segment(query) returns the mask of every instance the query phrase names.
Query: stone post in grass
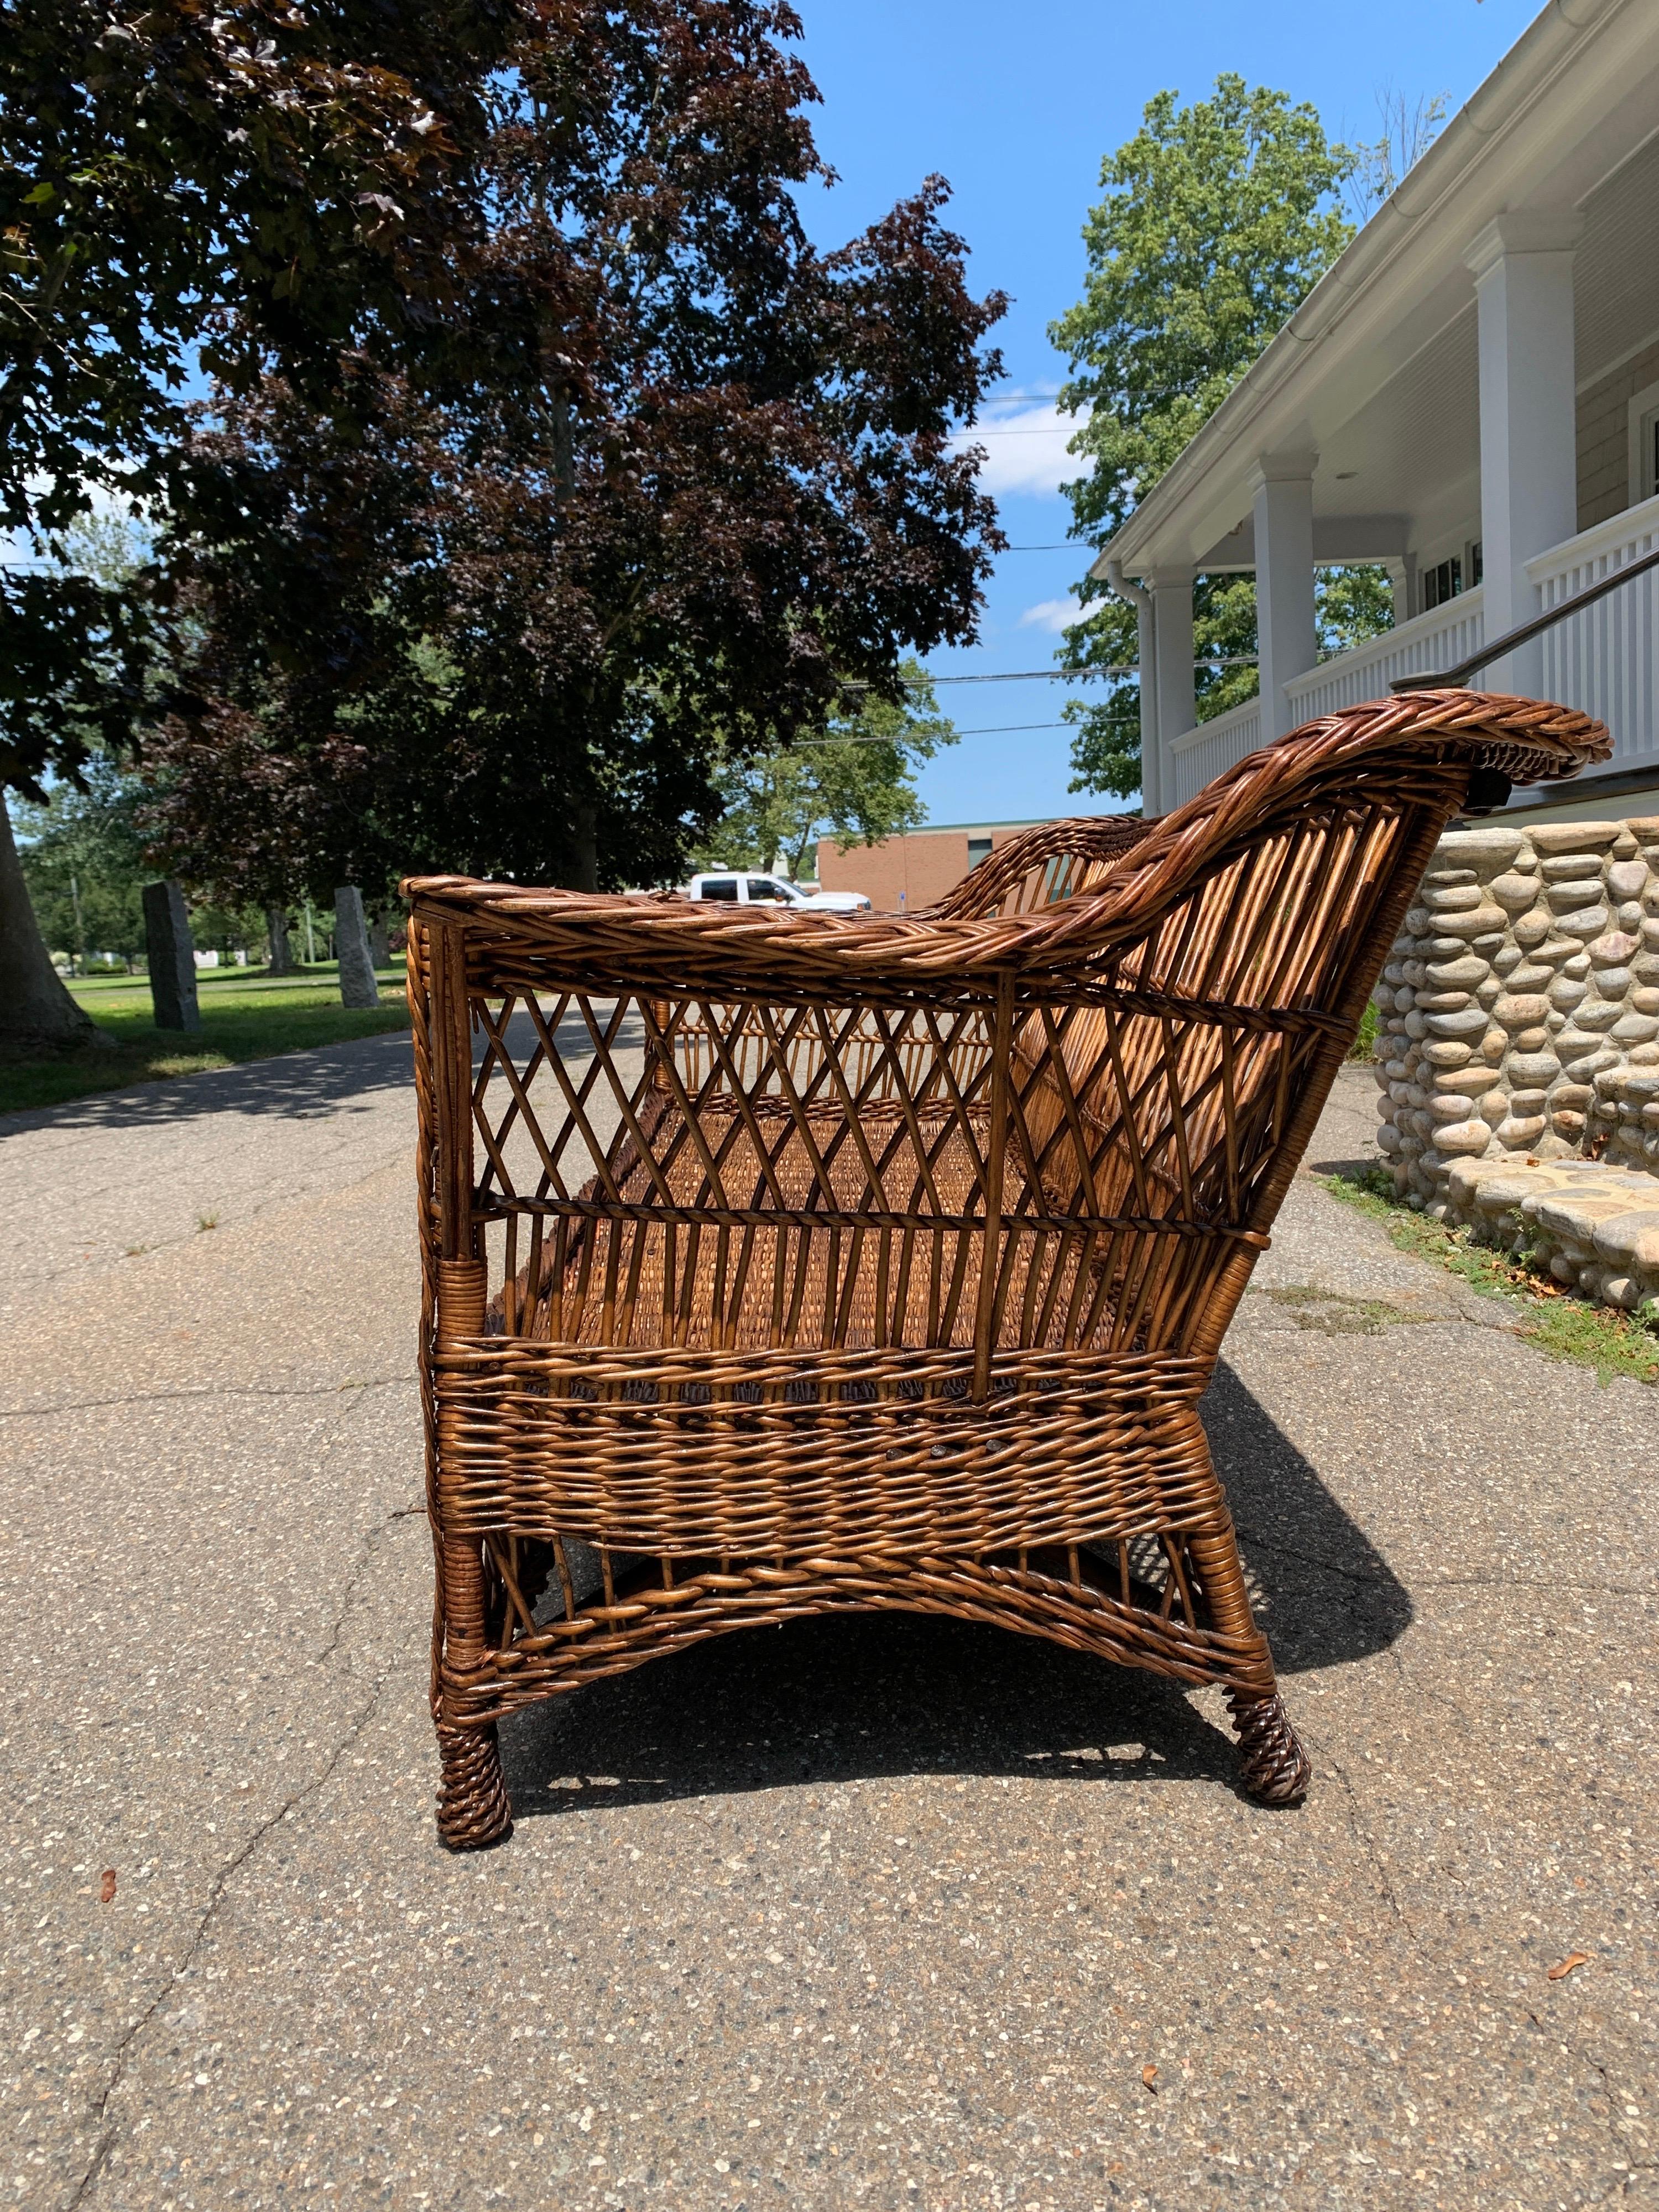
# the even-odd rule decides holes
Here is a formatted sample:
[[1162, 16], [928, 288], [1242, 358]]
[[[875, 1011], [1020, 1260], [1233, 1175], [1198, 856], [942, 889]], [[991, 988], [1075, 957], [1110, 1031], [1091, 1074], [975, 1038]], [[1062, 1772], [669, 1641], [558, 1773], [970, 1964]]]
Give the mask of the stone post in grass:
[[144, 884], [143, 890], [149, 971], [155, 1024], [161, 1029], [195, 1032], [201, 1028], [193, 950], [185, 899], [177, 882], [167, 880]]
[[337, 951], [341, 1003], [346, 1008], [377, 1007], [380, 1002], [373, 963], [361, 890], [355, 885], [339, 886], [335, 894]]

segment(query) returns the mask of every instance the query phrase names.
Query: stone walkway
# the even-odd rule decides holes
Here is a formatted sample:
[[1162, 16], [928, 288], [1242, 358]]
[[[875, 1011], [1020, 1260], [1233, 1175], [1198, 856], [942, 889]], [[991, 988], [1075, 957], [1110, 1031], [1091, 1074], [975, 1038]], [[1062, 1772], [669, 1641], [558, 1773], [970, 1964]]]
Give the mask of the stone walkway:
[[[0, 1121], [0, 1207], [10, 1262], [0, 1298], [0, 1602], [6, 1671], [0, 1925], [0, 2203], [115, 2209], [289, 2205], [1034, 2208], [1657, 2204], [1653, 1738], [1659, 1395], [1549, 1361], [1510, 1333], [1510, 1318], [1300, 1179], [1206, 1409], [1316, 1784], [1304, 1810], [1274, 1816], [1240, 1801], [1216, 1698], [941, 1620], [830, 1620], [712, 1644], [525, 1717], [503, 1733], [520, 1826], [503, 1850], [455, 1861], [435, 1845], [425, 1686], [430, 1587], [411, 1362], [415, 1284], [406, 1042], [392, 1036]], [[1361, 1156], [1374, 1120], [1370, 1079], [1356, 1074], [1326, 1115], [1314, 1162]]]

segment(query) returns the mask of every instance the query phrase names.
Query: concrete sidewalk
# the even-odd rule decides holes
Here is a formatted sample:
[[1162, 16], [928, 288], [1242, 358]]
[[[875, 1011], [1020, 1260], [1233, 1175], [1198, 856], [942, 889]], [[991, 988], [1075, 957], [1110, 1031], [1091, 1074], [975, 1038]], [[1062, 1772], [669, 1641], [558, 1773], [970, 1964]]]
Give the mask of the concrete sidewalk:
[[[0, 1121], [0, 1206], [10, 1261], [0, 1302], [0, 1615], [5, 1643], [1, 2203], [115, 2208], [289, 2204], [965, 2207], [1643, 2205], [1656, 2203], [1653, 1730], [1659, 1394], [1547, 1360], [1489, 1306], [1299, 1178], [1206, 1410], [1316, 1784], [1303, 1811], [1273, 1815], [1239, 1800], [1218, 1699], [971, 1626], [916, 1619], [827, 1620], [714, 1644], [523, 1717], [502, 1733], [520, 1826], [504, 1850], [459, 1861], [436, 1845], [426, 1682], [430, 1581], [412, 1364], [416, 1291], [407, 1040], [389, 1036]], [[1357, 1072], [1328, 1112], [1312, 1158], [1356, 1158], [1368, 1145], [1373, 1086]]]

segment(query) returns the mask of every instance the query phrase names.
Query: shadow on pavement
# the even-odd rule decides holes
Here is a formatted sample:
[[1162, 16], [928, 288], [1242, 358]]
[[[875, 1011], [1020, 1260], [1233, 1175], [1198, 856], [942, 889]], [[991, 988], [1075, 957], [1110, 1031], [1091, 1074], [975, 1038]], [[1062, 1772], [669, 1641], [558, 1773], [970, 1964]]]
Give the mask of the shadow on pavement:
[[411, 1045], [407, 1030], [394, 1030], [335, 1045], [298, 1050], [265, 1059], [91, 1095], [60, 1105], [0, 1115], [0, 1139], [29, 1129], [73, 1131], [126, 1130], [152, 1127], [160, 1122], [221, 1113], [286, 1118], [318, 1118], [355, 1107], [367, 1109], [381, 1093], [412, 1087]]
[[[514, 1717], [501, 1731], [508, 1785], [519, 1818], [589, 1808], [908, 1774], [1039, 1775], [1082, 1784], [1127, 1778], [1237, 1780], [1233, 1740], [1193, 1707], [1177, 1684], [1002, 1631], [925, 1616], [855, 1613], [732, 1634]], [[1408, 1595], [1304, 1457], [1225, 1365], [1204, 1402], [1205, 1422], [1240, 1532], [1255, 1602], [1282, 1675], [1366, 1657], [1394, 1642], [1412, 1619]]]
[[1413, 1617], [1410, 1597], [1375, 1547], [1322, 1482], [1315, 1469], [1224, 1360], [1201, 1405], [1201, 1414], [1237, 1528], [1257, 1618], [1271, 1640], [1277, 1668], [1285, 1675], [1363, 1659], [1393, 1644]]
[[1332, 1157], [1304, 1160], [1302, 1171], [1315, 1176], [1324, 1177], [1338, 1176], [1352, 1181], [1383, 1164], [1376, 1152], [1373, 1150], [1368, 1152], [1357, 1152], [1346, 1157]]
[[[171, 1121], [222, 1113], [285, 1119], [321, 1118], [344, 1111], [368, 1111], [391, 1092], [413, 1091], [412, 1045], [405, 1029], [329, 1046], [305, 1048], [234, 1066], [91, 1095], [58, 1106], [0, 1115], [0, 1139], [33, 1128], [71, 1132], [139, 1129]], [[536, 1031], [521, 1012], [508, 1024], [507, 1042], [517, 1064], [522, 1067], [536, 1051]], [[591, 1049], [585, 1031], [571, 1019], [560, 1030], [561, 1050], [571, 1062], [584, 1062]], [[624, 1028], [619, 1041], [624, 1046], [638, 1042], [638, 1022]], [[481, 1065], [486, 1042], [481, 1034], [474, 1037], [474, 1066]]]

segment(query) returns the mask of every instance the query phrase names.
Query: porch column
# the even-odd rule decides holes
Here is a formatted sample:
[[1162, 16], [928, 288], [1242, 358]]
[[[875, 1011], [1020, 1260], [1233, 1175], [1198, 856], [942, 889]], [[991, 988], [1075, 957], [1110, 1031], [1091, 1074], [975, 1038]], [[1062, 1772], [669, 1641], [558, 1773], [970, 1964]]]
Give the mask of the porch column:
[[1295, 727], [1297, 716], [1283, 688], [1290, 679], [1312, 668], [1317, 660], [1313, 546], [1312, 479], [1317, 455], [1305, 453], [1262, 457], [1253, 477], [1260, 691], [1261, 701], [1261, 740], [1266, 743]]
[[[1475, 239], [1465, 255], [1476, 284], [1485, 635], [1491, 640], [1540, 611], [1540, 594], [1525, 575], [1525, 562], [1575, 534], [1577, 525], [1572, 251], [1583, 226], [1576, 213], [1538, 212], [1500, 215]], [[1485, 669], [1476, 679], [1483, 689], [1536, 695], [1542, 682], [1542, 643], [1537, 639]]]
[[1156, 614], [1157, 689], [1159, 735], [1164, 758], [1175, 740], [1194, 727], [1196, 719], [1194, 659], [1194, 571], [1188, 567], [1155, 568], [1150, 578]]
[[1163, 753], [1163, 728], [1158, 709], [1155, 610], [1151, 593], [1138, 586], [1136, 601], [1141, 747], [1141, 801], [1143, 816], [1150, 820], [1162, 812], [1161, 793], [1165, 783]]
[[1413, 586], [1417, 565], [1415, 555], [1407, 554], [1387, 562], [1386, 565], [1389, 579], [1392, 601], [1392, 621], [1396, 627], [1409, 620], [1415, 611]]

